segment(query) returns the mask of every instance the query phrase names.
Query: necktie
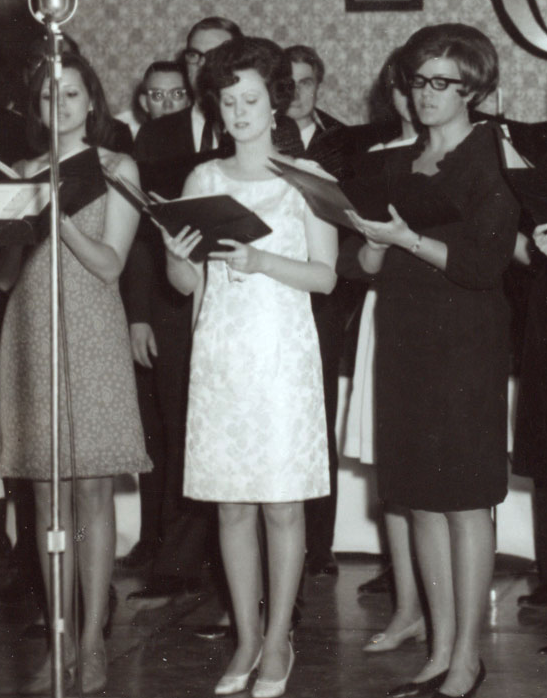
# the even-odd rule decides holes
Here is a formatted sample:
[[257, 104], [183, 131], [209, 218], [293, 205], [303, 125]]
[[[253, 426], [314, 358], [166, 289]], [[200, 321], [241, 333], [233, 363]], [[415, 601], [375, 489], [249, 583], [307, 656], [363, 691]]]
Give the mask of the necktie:
[[210, 120], [206, 120], [204, 126], [200, 146], [200, 152], [206, 152], [211, 150], [213, 145], [213, 125]]

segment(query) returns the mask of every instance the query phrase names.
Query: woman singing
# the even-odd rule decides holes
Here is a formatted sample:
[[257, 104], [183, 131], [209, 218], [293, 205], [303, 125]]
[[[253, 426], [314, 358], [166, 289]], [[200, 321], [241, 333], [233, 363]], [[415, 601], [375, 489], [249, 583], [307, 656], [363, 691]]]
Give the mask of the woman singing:
[[459, 214], [445, 223], [413, 231], [392, 206], [388, 224], [354, 217], [366, 239], [356, 257], [361, 268], [377, 280], [376, 334], [376, 444], [380, 495], [387, 506], [408, 507], [412, 513], [418, 561], [431, 613], [433, 636], [431, 657], [412, 681], [389, 692], [390, 696], [428, 695], [434, 691], [436, 698], [474, 695], [486, 673], [479, 655], [479, 636], [493, 570], [494, 542], [490, 508], [505, 499], [507, 484], [506, 444], [508, 356], [508, 308], [502, 291], [502, 273], [508, 265], [515, 245], [519, 209], [501, 175], [493, 126], [470, 124], [468, 111], [496, 88], [498, 76], [497, 54], [491, 42], [477, 29], [457, 23], [422, 28], [410, 38], [403, 50], [414, 109], [425, 130], [415, 145], [387, 157], [386, 172], [392, 184], [400, 177], [418, 178], [444, 195]]
[[[167, 239], [169, 278], [182, 293], [194, 292], [196, 312], [191, 365], [184, 486], [185, 496], [219, 502], [220, 542], [237, 625], [237, 649], [215, 691], [218, 695], [244, 691], [252, 670], [258, 666], [258, 678], [252, 690], [253, 698], [272, 698], [283, 694], [295, 657], [288, 639], [292, 612], [305, 554], [304, 499], [325, 496], [329, 491], [327, 439], [319, 346], [310, 303], [310, 291], [330, 293], [335, 285], [336, 230], [314, 216], [298, 191], [270, 172], [268, 157], [278, 155], [273, 141], [276, 111], [284, 112], [294, 96], [290, 64], [276, 44], [264, 39], [246, 38], [225, 43], [208, 54], [199, 81], [200, 98], [206, 109], [212, 107], [235, 142], [235, 155], [227, 160], [214, 160], [197, 168], [188, 179], [184, 194], [229, 194], [255, 212], [273, 229], [270, 234], [250, 246], [227, 240], [230, 251], [213, 253], [205, 264], [195, 264], [187, 257], [201, 238], [199, 231], [183, 230], [176, 239]], [[256, 518], [261, 505], [265, 517], [268, 555], [269, 623], [263, 638], [259, 618], [261, 567]]]
[[[115, 190], [105, 187], [104, 192], [71, 216], [61, 213], [61, 263], [66, 343], [60, 341], [60, 525], [66, 532], [67, 547], [63, 559], [63, 615], [65, 623], [65, 662], [67, 687], [75, 680], [75, 641], [80, 641], [83, 693], [101, 691], [106, 682], [106, 659], [103, 634], [115, 548], [115, 528], [113, 498], [113, 476], [120, 473], [150, 470], [140, 423], [125, 315], [117, 283], [138, 224], [138, 214]], [[0, 476], [32, 479], [36, 505], [38, 547], [46, 589], [50, 586], [47, 533], [50, 522], [50, 290], [50, 236], [33, 248], [11, 247], [0, 263], [0, 280], [4, 289], [13, 286], [6, 313], [0, 348], [0, 425], [1, 431]], [[88, 63], [79, 55], [63, 54], [59, 96], [59, 149], [61, 162], [91, 147], [96, 148], [100, 163], [138, 184], [137, 168], [131, 159], [100, 147], [108, 135], [110, 117], [100, 82]], [[35, 159], [18, 163], [22, 176], [31, 177], [48, 166], [48, 129], [50, 121], [50, 87], [44, 63], [32, 78], [29, 131], [33, 145], [44, 153]], [[75, 637], [72, 608], [75, 540], [83, 601], [83, 624], [79, 638]], [[34, 678], [20, 689], [25, 694], [49, 693], [51, 686], [51, 664], [49, 656]], [[73, 474], [78, 522], [73, 519]], [[73, 450], [69, 429], [73, 428]]]

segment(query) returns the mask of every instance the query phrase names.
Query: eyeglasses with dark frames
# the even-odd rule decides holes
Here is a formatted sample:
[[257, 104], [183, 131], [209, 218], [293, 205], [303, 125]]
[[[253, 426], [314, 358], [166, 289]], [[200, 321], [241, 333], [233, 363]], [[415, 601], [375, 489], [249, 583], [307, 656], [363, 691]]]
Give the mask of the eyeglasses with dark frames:
[[158, 103], [163, 102], [168, 97], [174, 102], [181, 101], [187, 96], [187, 90], [184, 88], [176, 87], [168, 90], [156, 88], [146, 89], [147, 94], [153, 102]]
[[205, 59], [206, 53], [202, 52], [197, 49], [189, 48], [183, 50], [182, 54], [186, 63], [191, 64], [197, 64], [202, 63]]
[[412, 89], [423, 89], [428, 83], [435, 91], [444, 91], [452, 84], [461, 84], [464, 82], [460, 79], [450, 78], [447, 77], [435, 76], [428, 78], [416, 72], [409, 80], [409, 84]]

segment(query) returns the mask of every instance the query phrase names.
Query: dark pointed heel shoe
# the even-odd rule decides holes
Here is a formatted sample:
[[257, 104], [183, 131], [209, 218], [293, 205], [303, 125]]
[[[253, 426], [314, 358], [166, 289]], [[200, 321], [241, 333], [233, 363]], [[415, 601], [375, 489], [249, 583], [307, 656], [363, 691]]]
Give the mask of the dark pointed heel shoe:
[[400, 698], [420, 696], [425, 696], [438, 689], [444, 682], [448, 674], [448, 670], [445, 671], [432, 677], [431, 679], [421, 682], [409, 682], [388, 690], [387, 695], [391, 698]]
[[476, 693], [483, 682], [486, 676], [486, 670], [484, 664], [482, 660], [480, 660], [479, 668], [479, 672], [472, 686], [466, 693], [460, 694], [457, 696], [451, 696], [442, 692], [437, 690], [430, 698], [472, 698]]

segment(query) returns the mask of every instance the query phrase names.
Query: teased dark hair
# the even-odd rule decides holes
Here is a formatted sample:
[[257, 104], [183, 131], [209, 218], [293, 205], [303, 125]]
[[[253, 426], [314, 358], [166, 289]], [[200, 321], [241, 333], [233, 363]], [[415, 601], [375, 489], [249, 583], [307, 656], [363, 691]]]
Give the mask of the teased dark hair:
[[474, 27], [459, 23], [445, 23], [422, 28], [412, 35], [403, 48], [405, 65], [409, 76], [418, 71], [421, 65], [429, 59], [443, 57], [449, 58], [455, 61], [459, 68], [465, 94], [475, 93], [469, 103], [469, 108], [474, 108], [496, 89], [499, 77], [498, 60], [497, 52], [491, 41], [479, 30]]
[[313, 48], [303, 45], [294, 45], [285, 49], [285, 53], [288, 57], [292, 64], [298, 62], [305, 63], [311, 66], [314, 72], [318, 84], [320, 84], [323, 80], [325, 72], [324, 64], [322, 60]]
[[280, 47], [271, 40], [255, 37], [243, 37], [225, 42], [207, 53], [205, 62], [199, 74], [197, 83], [198, 99], [202, 110], [207, 117], [221, 123], [219, 100], [221, 90], [237, 83], [238, 79], [236, 72], [249, 69], [255, 69], [264, 80], [269, 93], [272, 106], [278, 113], [283, 114], [288, 108], [294, 97], [294, 84], [291, 63]]
[[400, 119], [399, 115], [393, 104], [393, 89], [396, 88], [405, 95], [407, 92], [406, 80], [402, 61], [403, 55], [402, 48], [398, 47], [389, 54], [372, 86], [368, 99], [370, 121], [378, 123], [383, 122], [391, 122], [398, 123]]
[[[86, 143], [93, 146], [98, 146], [111, 142], [113, 120], [108, 107], [102, 86], [94, 70], [83, 56], [73, 53], [64, 52], [61, 57], [62, 68], [72, 68], [78, 71], [90, 97], [93, 110], [88, 116], [86, 126]], [[29, 145], [38, 152], [46, 152], [49, 147], [49, 131], [42, 123], [40, 111], [40, 98], [42, 87], [48, 73], [48, 65], [44, 62], [36, 71], [31, 79], [28, 117], [27, 124], [27, 134]]]

